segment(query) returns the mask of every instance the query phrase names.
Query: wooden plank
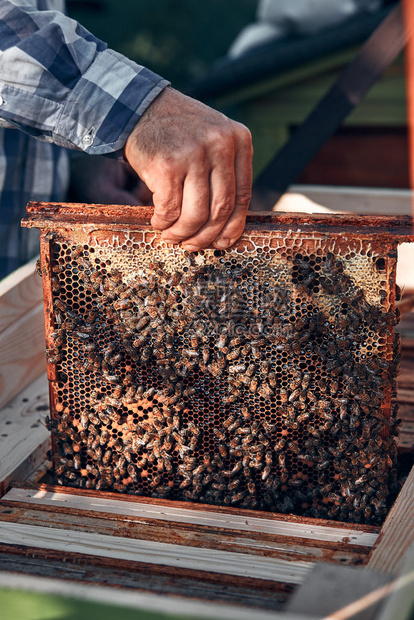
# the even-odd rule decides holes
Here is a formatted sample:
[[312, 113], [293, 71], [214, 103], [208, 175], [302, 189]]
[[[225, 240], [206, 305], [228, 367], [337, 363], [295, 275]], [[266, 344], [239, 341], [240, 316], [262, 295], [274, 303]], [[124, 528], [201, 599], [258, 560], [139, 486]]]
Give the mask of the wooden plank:
[[42, 284], [41, 278], [35, 271], [35, 259], [15, 271], [0, 282], [0, 333], [14, 323], [26, 313], [41, 303], [43, 299]]
[[189, 546], [134, 539], [116, 536], [109, 536], [95, 533], [11, 523], [2, 521], [0, 525], [0, 544], [15, 545], [17, 540], [19, 546], [34, 547], [44, 549], [51, 549], [65, 553], [74, 553], [160, 565], [184, 568], [194, 570], [288, 583], [301, 583], [304, 577], [311, 567], [312, 563], [303, 561], [293, 562], [272, 558], [212, 549], [193, 548]]
[[[414, 453], [414, 349], [406, 346], [406, 339], [402, 332], [402, 347], [401, 354], [400, 369], [397, 381], [398, 387], [397, 399], [399, 404], [398, 415], [401, 421], [397, 438], [397, 445], [399, 453]], [[410, 312], [404, 316], [403, 320], [407, 318], [414, 318], [414, 313]], [[400, 324], [397, 331], [403, 331], [399, 328], [407, 326], [407, 320], [404, 325]], [[414, 320], [413, 322], [413, 334], [414, 332]]]
[[[312, 617], [323, 618], [328, 617], [337, 620], [344, 620], [348, 618], [355, 620], [374, 620], [381, 604], [381, 596], [374, 595], [389, 581], [389, 577], [380, 573], [343, 566], [334, 566], [322, 563], [314, 566], [301, 586], [297, 588], [287, 605], [287, 611], [304, 614], [311, 613]], [[394, 617], [389, 616], [388, 620]]]
[[371, 569], [391, 574], [396, 576], [402, 569], [404, 560], [404, 556], [409, 548], [414, 544], [414, 467], [413, 467], [402, 489], [388, 515], [381, 530], [381, 533], [371, 553], [367, 566]]
[[398, 436], [397, 441], [398, 453], [414, 453], [414, 424], [411, 423], [407, 424], [403, 422], [400, 427], [399, 435]]
[[106, 493], [94, 497], [76, 493], [70, 494], [23, 488], [13, 488], [3, 497], [3, 501], [23, 502], [40, 506], [60, 506], [103, 514], [111, 514], [121, 517], [131, 516], [142, 519], [157, 520], [179, 523], [195, 524], [239, 532], [270, 534], [274, 536], [285, 536], [303, 539], [346, 543], [350, 545], [372, 547], [377, 539], [379, 528], [369, 528], [365, 531], [355, 528], [351, 525], [347, 527], [335, 527], [335, 525], [319, 525], [311, 523], [292, 522], [276, 518], [270, 519], [253, 512], [248, 516], [239, 516], [229, 511], [208, 511], [199, 509], [193, 504], [188, 508], [177, 506], [183, 502], [170, 502], [170, 505], [149, 503], [134, 497], [134, 501], [126, 501], [122, 499], [110, 499]]
[[390, 584], [391, 588], [389, 598], [386, 602], [382, 611], [377, 620], [412, 620], [414, 609], [414, 546], [412, 544], [405, 554], [403, 568], [398, 578]]
[[[400, 577], [381, 585], [381, 576], [389, 580], [389, 576], [365, 570], [350, 569], [355, 573], [351, 579], [345, 574], [351, 570], [347, 567], [342, 572], [341, 567], [321, 566], [315, 566], [305, 582], [294, 594], [292, 600], [288, 602], [287, 611], [298, 612], [306, 606], [311, 610], [312, 615], [308, 618], [320, 618], [323, 612], [323, 620], [390, 620], [412, 620], [414, 607], [414, 565], [411, 558], [410, 568], [402, 573]], [[361, 585], [363, 590], [366, 583], [368, 592], [361, 595]], [[340, 600], [348, 598], [350, 602], [340, 605]], [[326, 607], [332, 606], [332, 610], [327, 611]]]
[[112, 517], [84, 511], [78, 511], [52, 507], [42, 509], [18, 502], [0, 502], [0, 521], [36, 526], [43, 526], [122, 537], [183, 545], [205, 549], [214, 549], [249, 554], [253, 556], [265, 556], [285, 560], [294, 563], [299, 561], [310, 562], [321, 561], [344, 565], [363, 565], [367, 560], [371, 547], [357, 547], [343, 543], [332, 543], [265, 534], [231, 531], [203, 526], [128, 517]]
[[87, 584], [147, 592], [156, 592], [165, 595], [183, 595], [187, 598], [206, 600], [276, 611], [283, 609], [290, 594], [298, 586], [267, 581], [221, 574], [214, 574], [171, 567], [120, 560], [114, 561], [109, 558], [97, 557], [65, 553], [64, 555], [56, 551], [14, 546], [0, 545], [0, 561], [3, 571], [11, 571], [34, 576], [57, 577]]
[[0, 335], [0, 408], [4, 406], [23, 389], [44, 373], [46, 369], [43, 302], [32, 308], [7, 328]]
[[0, 410], [0, 496], [6, 491], [10, 483], [17, 480], [24, 481], [37, 468], [46, 461], [46, 452], [50, 446], [50, 435], [45, 426], [44, 419], [49, 410], [48, 401], [48, 388], [46, 378], [44, 374]]
[[257, 620], [307, 620], [308, 616], [304, 616], [300, 614], [285, 614], [257, 609], [251, 609], [238, 605], [221, 604], [214, 602], [187, 599], [186, 595], [172, 597], [161, 594], [153, 594], [140, 592], [131, 588], [112, 588], [101, 586], [86, 585], [70, 581], [62, 581], [58, 579], [20, 575], [3, 571], [0, 575], [0, 587], [11, 589], [45, 593], [119, 606], [119, 617], [122, 617], [122, 608], [128, 607], [137, 610], [137, 618], [140, 617], [139, 611], [144, 612], [161, 612], [167, 619], [171, 613], [176, 618], [184, 618], [188, 616], [192, 618], [214, 618], [218, 620], [249, 620], [253, 617]]
[[302, 194], [311, 200], [334, 211], [359, 213], [364, 214], [391, 214], [411, 215], [414, 193], [408, 189], [384, 189], [349, 187], [296, 184], [290, 187], [289, 192]]
[[39, 376], [44, 373], [46, 368], [43, 301], [43, 296], [41, 279], [35, 272], [35, 261], [31, 261], [4, 279], [0, 284], [0, 408], [6, 404], [15, 396]]
[[407, 389], [399, 388], [398, 391], [398, 402], [402, 404], [405, 404], [414, 405], [414, 390], [412, 389]]

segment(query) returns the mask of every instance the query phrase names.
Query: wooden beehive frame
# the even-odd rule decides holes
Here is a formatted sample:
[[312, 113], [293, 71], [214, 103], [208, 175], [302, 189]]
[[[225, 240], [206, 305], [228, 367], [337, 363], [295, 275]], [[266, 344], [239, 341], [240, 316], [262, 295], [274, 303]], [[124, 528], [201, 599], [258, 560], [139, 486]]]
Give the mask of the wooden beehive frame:
[[[362, 517], [375, 524], [384, 512], [394, 445], [382, 426], [380, 446], [373, 440], [381, 425], [375, 416], [390, 420], [395, 368], [393, 335], [396, 244], [411, 237], [411, 219], [390, 217], [261, 215], [248, 218], [246, 232], [230, 253], [202, 252], [188, 268], [185, 254], [169, 249], [149, 226], [150, 210], [138, 208], [31, 203], [25, 225], [42, 228], [41, 242], [50, 387], [55, 461], [58, 484], [131, 492], [158, 497], [278, 511], [359, 522]], [[246, 299], [241, 322], [250, 321], [251, 330], [242, 329], [250, 347], [258, 315], [270, 338], [261, 340], [273, 373], [274, 393], [261, 366], [262, 352], [243, 353], [254, 373], [255, 389], [247, 373], [234, 388], [234, 369], [246, 367], [225, 362], [216, 333], [235, 324], [234, 310], [218, 315], [207, 329], [207, 360], [217, 357], [217, 363], [193, 361], [200, 356], [190, 334], [211, 315], [179, 313], [175, 320], [174, 302], [164, 302], [163, 319], [158, 316], [158, 305], [145, 309], [149, 296], [146, 287], [147, 278], [160, 283], [158, 292], [176, 300], [167, 283], [172, 276], [193, 282], [198, 272], [196, 284], [178, 286], [187, 305], [199, 294], [201, 307], [204, 295], [217, 288], [217, 277], [237, 308], [242, 296]], [[361, 507], [365, 479], [381, 485], [370, 506]], [[288, 443], [280, 454], [267, 452], [263, 474], [264, 453], [256, 463], [253, 454], [272, 444]], [[177, 406], [164, 390], [170, 376], [160, 371], [174, 374], [169, 390], [182, 385]], [[134, 389], [153, 391], [156, 395], [124, 397], [127, 379]], [[144, 443], [157, 440], [161, 447], [151, 463]], [[314, 368], [297, 390], [297, 366]], [[350, 437], [340, 455], [333, 443], [348, 429]], [[361, 391], [365, 403], [346, 405], [353, 388]], [[355, 498], [340, 480], [352, 470]], [[106, 438], [103, 457], [95, 456], [103, 424]], [[200, 469], [206, 456], [210, 474], [193, 474], [195, 460]], [[357, 345], [354, 324], [364, 330], [366, 342]], [[237, 433], [254, 431], [261, 439], [248, 435], [245, 449]], [[121, 296], [113, 302], [114, 290], [125, 287], [132, 299]], [[222, 470], [228, 477], [243, 463], [248, 463], [234, 479], [219, 478]], [[127, 454], [130, 445], [127, 465], [117, 466], [120, 450]], [[123, 314], [142, 317], [135, 329]], [[149, 346], [141, 344], [146, 329], [152, 329]], [[207, 406], [216, 423], [203, 420]], [[119, 359], [116, 370], [109, 361], [115, 351]], [[164, 326], [177, 335], [169, 344]], [[277, 316], [264, 318], [268, 304]], [[180, 441], [193, 457], [181, 454]], [[136, 275], [136, 286], [128, 280], [130, 272]], [[361, 450], [371, 459], [361, 463]], [[156, 331], [151, 325], [158, 320], [162, 326]], [[143, 329], [141, 322], [151, 320], [150, 327]], [[218, 361], [230, 366], [224, 373]], [[53, 345], [56, 337], [60, 343], [60, 351]], [[232, 299], [229, 291], [237, 279]], [[189, 445], [186, 433], [194, 433]], [[206, 280], [213, 269], [211, 284]]]

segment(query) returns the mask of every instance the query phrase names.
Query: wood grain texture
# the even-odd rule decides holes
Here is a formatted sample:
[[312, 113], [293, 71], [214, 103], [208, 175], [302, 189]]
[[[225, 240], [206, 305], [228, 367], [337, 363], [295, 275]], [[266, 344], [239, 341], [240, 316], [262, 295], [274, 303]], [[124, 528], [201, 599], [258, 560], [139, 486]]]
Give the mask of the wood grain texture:
[[204, 573], [201, 580], [195, 571], [187, 572], [174, 568], [161, 570], [154, 566], [150, 567], [129, 562], [117, 562], [116, 567], [110, 559], [100, 558], [89, 558], [87, 563], [78, 561], [78, 556], [74, 555], [74, 561], [70, 561], [66, 554], [62, 562], [58, 552], [39, 550], [27, 550], [22, 554], [8, 552], [7, 547], [0, 546], [0, 563], [3, 571], [9, 571], [35, 577], [57, 578], [92, 586], [103, 586], [107, 589], [119, 589], [137, 592], [161, 594], [165, 596], [183, 596], [187, 599], [207, 601], [222, 604], [241, 606], [246, 609], [260, 609], [274, 612], [283, 609], [294, 586], [285, 587], [274, 583], [222, 575], [207, 580]]
[[299, 561], [295, 562], [241, 553], [181, 545], [134, 539], [73, 530], [22, 524], [2, 521], [0, 525], [0, 544], [15, 545], [17, 540], [20, 546], [35, 547], [43, 549], [51, 549], [65, 553], [75, 553], [152, 564], [223, 574], [296, 584], [301, 582], [312, 566], [312, 562]]
[[414, 612], [414, 544], [412, 544], [405, 554], [402, 570], [398, 578], [391, 583], [390, 595], [384, 606], [382, 611], [377, 620], [412, 620]]
[[35, 271], [35, 259], [20, 268], [8, 276], [0, 282], [0, 334], [6, 329], [17, 321], [21, 317], [33, 308], [39, 305], [43, 301], [42, 280]]
[[34, 382], [0, 410], [0, 496], [12, 481], [19, 480], [25, 480], [46, 458], [45, 454], [50, 444], [50, 435], [44, 424], [44, 419], [49, 410], [48, 403], [48, 388], [45, 374]]
[[0, 335], [0, 408], [7, 404], [10, 400], [46, 371], [44, 319], [43, 302], [32, 308], [7, 328]]
[[268, 534], [228, 531], [218, 528], [196, 525], [119, 516], [111, 517], [90, 512], [51, 507], [43, 508], [24, 503], [1, 500], [0, 505], [0, 520], [5, 522], [72, 530], [140, 540], [141, 539], [161, 543], [170, 543], [204, 549], [214, 549], [284, 560], [292, 563], [301, 562], [328, 562], [339, 565], [360, 566], [366, 562], [370, 551], [369, 547], [354, 546], [343, 543], [330, 543], [318, 541], [298, 539], [287, 536], [273, 536]]
[[334, 211], [339, 211], [366, 214], [397, 214], [408, 215], [412, 214], [412, 202], [414, 198], [414, 194], [411, 190], [407, 189], [365, 188], [327, 185], [294, 184], [290, 188], [289, 192], [303, 194], [315, 202]]
[[388, 515], [381, 530], [381, 533], [371, 553], [367, 566], [371, 569], [397, 576], [402, 569], [406, 552], [414, 543], [414, 469], [413, 467], [402, 489]]
[[[223, 604], [213, 601], [205, 601], [188, 597], [185, 592], [178, 596], [168, 596], [163, 593], [157, 594], [145, 592], [141, 592], [136, 589], [122, 587], [112, 588], [105, 585], [100, 586], [80, 583], [73, 580], [63, 581], [59, 579], [22, 575], [10, 572], [0, 572], [0, 587], [19, 589], [71, 597], [79, 599], [130, 607], [137, 609], [137, 618], [140, 618], [139, 610], [156, 611], [165, 614], [174, 614], [179, 617], [202, 618], [214, 618], [218, 620], [269, 620], [309, 620], [309, 616], [300, 614], [288, 614], [243, 607], [242, 604]], [[118, 617], [122, 617], [122, 608]]]
[[389, 580], [388, 576], [373, 571], [356, 569], [351, 567], [337, 566], [322, 563], [314, 566], [302, 585], [298, 588], [288, 602], [287, 611], [306, 614], [311, 609], [312, 614], [320, 618], [335, 620], [375, 620], [382, 600], [382, 595], [380, 591]]
[[46, 371], [45, 351], [44, 319], [42, 283], [40, 277], [35, 272], [35, 261], [31, 261], [11, 274], [0, 283], [0, 409], [34, 380]]
[[249, 516], [240, 516], [230, 513], [210, 511], [199, 509], [178, 507], [175, 502], [171, 502], [171, 506], [150, 504], [138, 498], [134, 501], [126, 501], [122, 499], [110, 499], [105, 493], [100, 497], [92, 497], [75, 493], [71, 494], [24, 488], [12, 488], [4, 497], [4, 501], [28, 503], [39, 507], [46, 506], [52, 506], [68, 508], [95, 513], [99, 515], [110, 514], [120, 518], [131, 517], [139, 519], [156, 520], [179, 524], [198, 525], [212, 528], [237, 532], [246, 532], [301, 539], [339, 543], [345, 543], [351, 546], [373, 546], [378, 536], [376, 531], [354, 529], [351, 524], [348, 528], [344, 528], [306, 523], [294, 523], [276, 518], [271, 519]]

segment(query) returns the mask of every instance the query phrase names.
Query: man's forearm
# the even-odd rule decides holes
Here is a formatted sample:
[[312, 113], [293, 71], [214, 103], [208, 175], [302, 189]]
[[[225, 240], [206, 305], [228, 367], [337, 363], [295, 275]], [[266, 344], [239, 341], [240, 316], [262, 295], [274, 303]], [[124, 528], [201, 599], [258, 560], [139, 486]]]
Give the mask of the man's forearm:
[[107, 154], [123, 149], [128, 136], [148, 106], [168, 83], [159, 76], [110, 49], [76, 22], [57, 11], [38, 11], [26, 0], [0, 0], [0, 124], [9, 127], [15, 127], [40, 139], [71, 148], [80, 149], [92, 154]]
[[0, 117], [7, 126], [15, 127], [39, 139], [91, 154], [125, 153], [127, 160], [153, 193], [154, 214], [153, 226], [163, 230], [163, 238], [170, 243], [183, 243], [187, 249], [194, 251], [212, 244], [220, 248], [229, 247], [242, 234], [250, 198], [252, 175], [251, 163], [252, 151], [251, 136], [246, 128], [205, 105], [168, 88], [168, 83], [159, 76], [108, 48], [76, 22], [55, 11], [37, 11], [28, 0], [0, 0], [0, 38], [2, 49], [0, 67]]

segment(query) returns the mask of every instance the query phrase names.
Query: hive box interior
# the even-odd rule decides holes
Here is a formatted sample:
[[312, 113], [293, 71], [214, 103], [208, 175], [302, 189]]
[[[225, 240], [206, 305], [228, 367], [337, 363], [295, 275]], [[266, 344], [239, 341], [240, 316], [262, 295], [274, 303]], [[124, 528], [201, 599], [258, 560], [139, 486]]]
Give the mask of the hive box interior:
[[383, 520], [396, 487], [396, 417], [395, 396], [399, 343], [393, 329], [397, 321], [395, 274], [398, 243], [412, 238], [411, 218], [276, 214], [249, 215], [244, 236], [228, 251], [208, 249], [193, 254], [166, 244], [150, 226], [151, 209], [110, 206], [30, 203], [24, 225], [41, 228], [41, 272], [43, 279], [49, 380], [50, 384], [53, 476], [56, 484], [83, 488], [348, 521], [378, 524]]

